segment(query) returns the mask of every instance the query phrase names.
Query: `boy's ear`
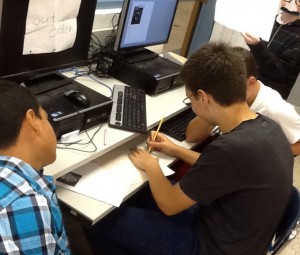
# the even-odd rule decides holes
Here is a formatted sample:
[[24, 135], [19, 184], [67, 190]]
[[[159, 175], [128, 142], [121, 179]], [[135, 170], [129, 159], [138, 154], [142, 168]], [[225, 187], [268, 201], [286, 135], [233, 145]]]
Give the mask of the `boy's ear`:
[[197, 96], [198, 96], [200, 100], [205, 101], [208, 99], [208, 95], [207, 94], [204, 90], [200, 89], [198, 90], [197, 91]]
[[38, 118], [33, 110], [34, 109], [31, 109], [27, 110], [25, 117], [25, 120], [28, 126], [29, 127], [36, 133], [40, 131], [40, 124], [39, 120], [41, 119]]
[[256, 84], [257, 80], [254, 76], [250, 76], [247, 80], [247, 84], [248, 86], [252, 86]]

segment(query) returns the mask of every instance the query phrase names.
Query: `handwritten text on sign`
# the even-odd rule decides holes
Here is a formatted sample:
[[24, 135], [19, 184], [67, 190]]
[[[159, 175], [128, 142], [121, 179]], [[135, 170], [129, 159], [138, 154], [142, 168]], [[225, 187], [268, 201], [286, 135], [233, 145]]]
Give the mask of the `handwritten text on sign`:
[[28, 10], [26, 25], [26, 30], [24, 40], [23, 55], [32, 54], [36, 54], [58, 52], [73, 47], [76, 38], [77, 30], [77, 18], [81, 2], [81, 0], [30, 0]]

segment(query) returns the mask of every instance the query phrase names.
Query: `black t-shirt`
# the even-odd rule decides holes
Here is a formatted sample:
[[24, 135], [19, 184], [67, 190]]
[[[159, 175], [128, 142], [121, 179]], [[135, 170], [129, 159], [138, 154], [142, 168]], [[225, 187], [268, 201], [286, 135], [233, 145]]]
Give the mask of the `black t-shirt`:
[[259, 116], [255, 119], [244, 122], [230, 132], [222, 135], [206, 147], [197, 161], [190, 170], [180, 181], [180, 187], [189, 197], [198, 202], [201, 208], [199, 218], [200, 254], [207, 255], [237, 255], [256, 255], [265, 254], [270, 243], [275, 229], [286, 206], [291, 192], [292, 185], [293, 157], [290, 146], [279, 125], [267, 117]]

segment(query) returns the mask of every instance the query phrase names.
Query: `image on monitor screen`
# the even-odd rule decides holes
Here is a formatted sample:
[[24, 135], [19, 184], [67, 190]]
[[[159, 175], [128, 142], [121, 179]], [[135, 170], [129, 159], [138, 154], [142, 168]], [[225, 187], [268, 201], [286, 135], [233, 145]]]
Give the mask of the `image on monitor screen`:
[[135, 9], [134, 10], [132, 19], [131, 24], [140, 24], [143, 10], [143, 7], [137, 6], [133, 8]]
[[[51, 0], [40, 1], [32, 0], [2, 0], [0, 4], [0, 19], [0, 79], [8, 79], [16, 81], [20, 83], [29, 78], [53, 71], [73, 66], [77, 66], [87, 64], [91, 36], [97, 0], [64, 0], [56, 1], [60, 8], [53, 5]], [[68, 40], [68, 46], [65, 42], [66, 37]], [[44, 5], [39, 9], [39, 3]], [[53, 41], [55, 41], [55, 46], [52, 46]], [[34, 26], [36, 31], [31, 30]], [[46, 32], [41, 32], [44, 28]], [[47, 35], [47, 40], [43, 37]], [[65, 37], [60, 36], [65, 35]]]
[[118, 52], [137, 52], [145, 48], [143, 47], [167, 43], [169, 39], [170, 34], [178, 3], [178, 0], [124, 0], [122, 10], [120, 16], [116, 38], [114, 46], [114, 50]]

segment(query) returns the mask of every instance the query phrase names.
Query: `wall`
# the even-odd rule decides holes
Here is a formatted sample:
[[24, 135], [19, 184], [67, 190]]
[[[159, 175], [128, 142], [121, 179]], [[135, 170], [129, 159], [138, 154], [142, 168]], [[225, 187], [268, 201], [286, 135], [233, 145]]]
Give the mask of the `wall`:
[[188, 57], [192, 55], [195, 51], [203, 45], [208, 42], [211, 35], [214, 24], [214, 14], [215, 10], [216, 0], [210, 0], [206, 3], [202, 5], [198, 20], [195, 29], [188, 53]]
[[113, 29], [113, 25], [117, 23], [118, 19], [118, 16], [121, 10], [120, 8], [115, 8], [117, 9], [100, 10], [96, 11], [93, 28], [93, 34], [97, 36], [103, 45], [105, 42], [105, 38], [110, 35], [111, 35]]
[[173, 24], [168, 43], [164, 45], [163, 49], [165, 53], [166, 52], [172, 51], [173, 52], [180, 53], [185, 37], [187, 31], [192, 11], [193, 11], [194, 4], [195, 0], [180, 0], [178, 4]]

